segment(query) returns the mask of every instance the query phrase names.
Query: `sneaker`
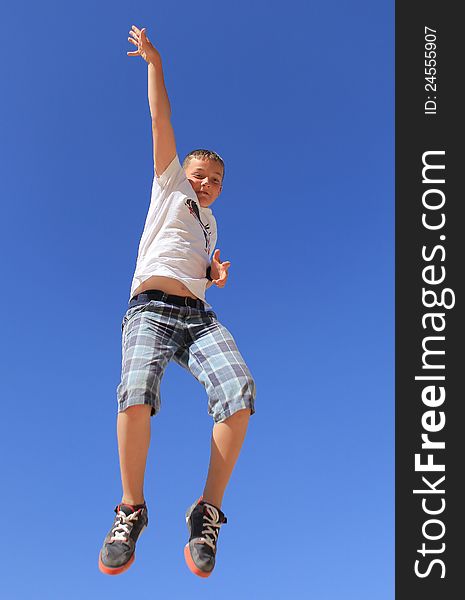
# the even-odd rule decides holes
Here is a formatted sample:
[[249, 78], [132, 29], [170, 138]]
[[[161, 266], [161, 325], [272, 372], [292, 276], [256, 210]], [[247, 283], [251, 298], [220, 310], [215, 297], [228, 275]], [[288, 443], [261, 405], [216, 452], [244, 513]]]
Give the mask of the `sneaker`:
[[134, 506], [124, 504], [120, 504], [114, 508], [116, 516], [112, 527], [106, 537], [99, 555], [99, 568], [101, 572], [110, 575], [116, 575], [121, 573], [128, 569], [135, 560], [135, 545], [140, 535], [148, 524], [148, 518], [147, 507], [145, 506], [136, 510]]
[[201, 498], [186, 511], [186, 521], [190, 534], [189, 540], [184, 549], [184, 554], [187, 565], [194, 574], [201, 577], [208, 577], [213, 570], [215, 563], [216, 548], [219, 531], [222, 524], [227, 523], [227, 519], [222, 511], [216, 507], [204, 501]]

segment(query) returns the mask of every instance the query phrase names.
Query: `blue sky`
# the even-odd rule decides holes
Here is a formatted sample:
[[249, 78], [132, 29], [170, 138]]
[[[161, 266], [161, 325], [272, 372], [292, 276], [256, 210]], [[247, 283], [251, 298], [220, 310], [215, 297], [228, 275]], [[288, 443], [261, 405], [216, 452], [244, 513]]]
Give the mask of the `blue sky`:
[[[3, 412], [0, 433], [3, 500], [2, 589], [7, 599], [155, 598], [216, 598], [348, 600], [387, 600], [394, 596], [394, 395], [393, 391], [394, 141], [394, 2], [357, 1], [196, 3], [50, 2], [2, 5], [2, 133], [0, 141], [3, 275], [1, 293], [3, 341], [1, 348]], [[151, 523], [139, 541], [135, 565], [121, 577], [105, 577], [97, 569], [97, 555], [121, 495], [116, 440], [116, 390], [120, 373], [120, 323], [126, 307], [139, 241], [148, 206], [153, 170], [145, 62], [128, 56], [127, 33], [132, 23], [144, 27], [162, 55], [180, 157], [197, 146], [215, 149], [226, 159], [225, 189], [214, 205], [222, 257], [232, 262], [227, 287], [210, 290], [207, 297], [222, 321], [232, 332], [257, 382], [256, 411], [222, 506], [229, 520], [221, 532], [216, 571], [206, 582], [194, 577], [184, 564], [185, 510], [201, 493], [207, 469], [211, 424], [202, 387], [177, 365], [169, 365], [162, 386], [162, 411], [153, 421], [145, 490]]]

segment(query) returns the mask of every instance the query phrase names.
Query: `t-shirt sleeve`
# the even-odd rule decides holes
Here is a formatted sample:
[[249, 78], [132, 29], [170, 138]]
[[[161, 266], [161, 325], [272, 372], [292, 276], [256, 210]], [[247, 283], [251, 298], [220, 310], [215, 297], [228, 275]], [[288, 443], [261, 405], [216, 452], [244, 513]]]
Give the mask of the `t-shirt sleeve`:
[[177, 153], [172, 161], [161, 175], [157, 176], [155, 172], [154, 180], [160, 188], [165, 188], [170, 186], [177, 182], [179, 178], [184, 172], [180, 163]]
[[161, 175], [157, 176], [155, 171], [152, 186], [150, 206], [148, 214], [148, 220], [152, 219], [154, 215], [171, 196], [174, 191], [178, 190], [183, 181], [187, 179], [184, 170], [181, 165], [177, 153], [172, 161]]

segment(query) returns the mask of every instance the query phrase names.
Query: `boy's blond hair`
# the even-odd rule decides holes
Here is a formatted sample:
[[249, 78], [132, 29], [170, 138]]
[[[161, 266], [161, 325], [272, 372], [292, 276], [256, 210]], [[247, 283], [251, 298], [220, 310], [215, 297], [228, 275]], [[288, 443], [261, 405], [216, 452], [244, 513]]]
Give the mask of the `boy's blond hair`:
[[223, 175], [222, 179], [224, 179], [225, 168], [223, 159], [215, 152], [210, 150], [202, 149], [197, 149], [191, 151], [184, 159], [182, 165], [183, 168], [186, 168], [192, 158], [196, 158], [202, 160], [213, 160], [219, 163], [223, 170]]

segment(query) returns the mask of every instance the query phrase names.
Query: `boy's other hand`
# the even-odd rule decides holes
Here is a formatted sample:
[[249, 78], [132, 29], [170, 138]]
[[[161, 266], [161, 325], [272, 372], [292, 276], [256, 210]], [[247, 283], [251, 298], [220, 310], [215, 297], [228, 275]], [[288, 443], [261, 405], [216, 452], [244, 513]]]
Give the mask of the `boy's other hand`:
[[212, 259], [211, 266], [211, 270], [210, 274], [212, 279], [212, 283], [220, 287], [224, 287], [226, 283], [228, 276], [228, 270], [231, 264], [229, 261], [221, 262], [220, 259], [220, 251], [218, 248], [214, 253]]
[[152, 44], [146, 34], [146, 28], [140, 29], [133, 25], [132, 26], [129, 35], [128, 40], [137, 47], [137, 51], [127, 52], [127, 56], [140, 56], [148, 63], [152, 63], [155, 61], [160, 59], [160, 54]]

